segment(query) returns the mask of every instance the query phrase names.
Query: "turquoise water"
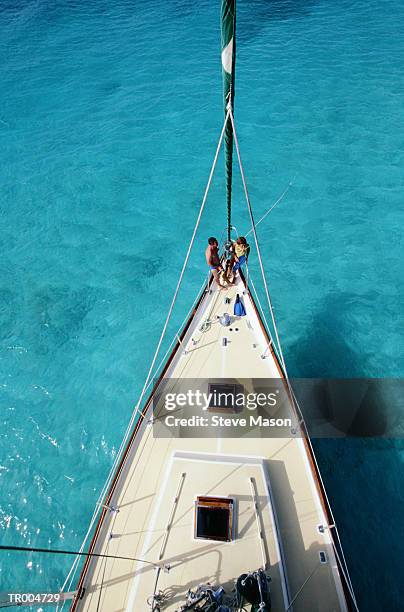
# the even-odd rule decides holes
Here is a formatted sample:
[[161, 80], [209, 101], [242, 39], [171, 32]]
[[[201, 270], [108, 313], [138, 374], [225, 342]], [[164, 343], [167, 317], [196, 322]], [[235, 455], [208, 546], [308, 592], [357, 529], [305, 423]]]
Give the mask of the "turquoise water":
[[[186, 248], [183, 241], [193, 227], [220, 128], [221, 102], [218, 4], [204, 0], [196, 4], [184, 1], [12, 2], [0, 2], [0, 48], [2, 84], [0, 92], [1, 177], [0, 372], [1, 406], [0, 453], [0, 540], [4, 544], [78, 548], [148, 368]], [[250, 194], [257, 216], [262, 215], [293, 178], [292, 189], [259, 229], [286, 359], [292, 376], [402, 376], [404, 371], [403, 330], [403, 109], [404, 5], [396, 0], [308, 0], [240, 1], [236, 115]], [[330, 493], [361, 610], [402, 610], [404, 446], [400, 441], [349, 440], [317, 442], [318, 455]], [[56, 590], [62, 583], [71, 559], [2, 552], [0, 559], [0, 588]], [[225, 224], [222, 160], [170, 331], [179, 324], [205, 274], [202, 248], [207, 234], [220, 234]], [[234, 221], [241, 232], [249, 227], [237, 172]]]

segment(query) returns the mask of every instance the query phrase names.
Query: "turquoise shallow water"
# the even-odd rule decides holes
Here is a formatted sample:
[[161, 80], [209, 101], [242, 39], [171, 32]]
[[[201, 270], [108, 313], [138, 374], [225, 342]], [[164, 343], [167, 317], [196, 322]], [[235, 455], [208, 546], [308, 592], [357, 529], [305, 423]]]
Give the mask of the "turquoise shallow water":
[[[18, 2], [0, 2], [0, 49], [2, 84], [0, 92], [1, 179], [0, 370], [1, 412], [0, 447], [0, 533], [2, 544], [79, 548], [96, 500], [144, 379], [186, 248], [183, 240], [193, 227], [220, 128], [221, 102], [218, 7], [205, 0], [196, 4], [182, 1]], [[295, 176], [287, 197], [259, 228], [289, 373], [300, 376], [402, 376], [404, 369], [403, 330], [403, 109], [404, 5], [398, 1], [248, 0], [240, 3], [236, 115], [250, 193], [257, 216], [263, 213]], [[348, 440], [315, 444], [340, 530], [361, 610], [402, 610], [404, 446], [400, 441]], [[71, 562], [42, 555], [0, 555], [0, 588], [54, 590], [60, 586]], [[207, 234], [221, 234], [225, 221], [223, 181], [220, 168], [172, 325], [179, 324], [205, 274], [202, 247]], [[234, 220], [240, 230], [248, 227], [237, 172]]]

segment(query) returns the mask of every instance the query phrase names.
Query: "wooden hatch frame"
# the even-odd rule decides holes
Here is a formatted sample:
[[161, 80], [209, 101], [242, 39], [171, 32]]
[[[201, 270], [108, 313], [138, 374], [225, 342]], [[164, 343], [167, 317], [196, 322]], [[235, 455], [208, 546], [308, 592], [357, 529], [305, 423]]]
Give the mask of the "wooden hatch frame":
[[[200, 540], [205, 540], [225, 542], [230, 542], [234, 540], [234, 518], [235, 502], [233, 498], [228, 497], [206, 496], [197, 496], [194, 509], [194, 538]], [[224, 510], [228, 512], [228, 519], [227, 532], [225, 537], [202, 535], [198, 535], [198, 510], [203, 508], [208, 509], [213, 509]]]

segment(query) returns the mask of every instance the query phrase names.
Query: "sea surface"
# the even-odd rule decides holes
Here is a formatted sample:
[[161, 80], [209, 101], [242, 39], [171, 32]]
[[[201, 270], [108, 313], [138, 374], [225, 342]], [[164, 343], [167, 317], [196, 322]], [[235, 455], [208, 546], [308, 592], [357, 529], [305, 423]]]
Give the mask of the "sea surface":
[[[77, 549], [81, 544], [97, 498], [121, 440], [152, 358], [198, 211], [222, 122], [219, 1], [158, 0], [0, 0], [0, 425], [0, 544]], [[256, 218], [260, 218], [291, 182], [289, 192], [258, 228], [289, 375], [307, 377], [403, 377], [404, 213], [404, 3], [396, 0], [240, 0], [238, 10], [238, 45], [235, 111], [245, 170]], [[404, 443], [400, 440], [371, 439], [316, 441], [318, 457], [339, 528], [360, 609], [365, 612], [403, 610], [404, 512]], [[72, 560], [63, 556], [0, 552], [0, 589], [54, 591], [60, 588]], [[207, 235], [222, 234], [226, 221], [222, 158], [168, 335], [180, 324], [206, 274], [203, 251]], [[234, 223], [241, 234], [249, 229], [239, 174], [235, 172]], [[252, 275], [258, 285], [258, 271], [252, 250]]]

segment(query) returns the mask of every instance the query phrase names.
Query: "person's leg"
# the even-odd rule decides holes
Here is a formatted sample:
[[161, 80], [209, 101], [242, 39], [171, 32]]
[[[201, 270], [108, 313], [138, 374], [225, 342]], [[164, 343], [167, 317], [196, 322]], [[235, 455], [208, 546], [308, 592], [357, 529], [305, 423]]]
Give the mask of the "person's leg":
[[232, 265], [227, 265], [224, 276], [225, 280], [228, 285], [233, 285], [234, 283], [234, 275], [232, 271]]
[[218, 270], [216, 269], [212, 269], [212, 274], [216, 283], [217, 286], [221, 289], [227, 288], [220, 283], [220, 274]]
[[212, 269], [212, 274], [216, 283], [219, 287], [221, 286], [220, 283], [219, 271], [216, 269]]
[[233, 272], [233, 268], [235, 261], [235, 259], [233, 255], [232, 255], [229, 261], [227, 262], [226, 267], [226, 279], [228, 283], [233, 284], [233, 276], [234, 278]]

